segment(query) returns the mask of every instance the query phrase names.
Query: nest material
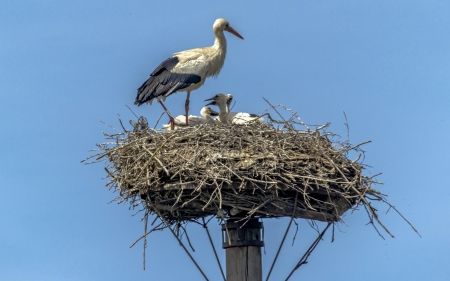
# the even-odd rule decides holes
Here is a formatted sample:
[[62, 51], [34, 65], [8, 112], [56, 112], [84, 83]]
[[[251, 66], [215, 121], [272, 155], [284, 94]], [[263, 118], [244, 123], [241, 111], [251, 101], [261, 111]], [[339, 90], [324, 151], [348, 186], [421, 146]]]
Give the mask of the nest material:
[[222, 217], [277, 217], [284, 216], [311, 219], [332, 222], [339, 221], [342, 214], [351, 207], [363, 203], [368, 211], [370, 217], [376, 217], [375, 211], [367, 201], [368, 196], [384, 200], [382, 194], [370, 187], [376, 183], [373, 179], [362, 174], [363, 165], [356, 160], [352, 161], [347, 158], [350, 151], [361, 152], [359, 146], [352, 146], [346, 141], [334, 140], [333, 134], [326, 132], [327, 126], [314, 130], [279, 129], [272, 123], [262, 124], [256, 123], [244, 126], [232, 125], [201, 125], [174, 131], [162, 131], [149, 128], [147, 120], [141, 116], [137, 122], [131, 122], [134, 129], [116, 133], [108, 136], [115, 142], [98, 145], [103, 152], [96, 155], [97, 160], [107, 160], [107, 176], [110, 180], [106, 185], [120, 192], [119, 198], [121, 202], [129, 201], [133, 204], [143, 203], [147, 212], [160, 214], [170, 223], [193, 221], [211, 215]]

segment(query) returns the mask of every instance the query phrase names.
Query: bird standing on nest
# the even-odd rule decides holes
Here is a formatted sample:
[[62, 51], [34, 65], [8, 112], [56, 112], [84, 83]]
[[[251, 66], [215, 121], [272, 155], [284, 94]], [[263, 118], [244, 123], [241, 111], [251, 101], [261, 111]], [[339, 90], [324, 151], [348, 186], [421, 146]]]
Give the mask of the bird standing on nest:
[[[214, 124], [215, 122], [212, 116], [217, 116], [220, 114], [219, 113], [215, 111], [208, 106], [206, 106], [201, 109], [200, 113], [202, 117], [192, 115], [188, 116], [189, 121], [189, 125], [187, 126], [193, 126], [206, 123], [210, 124]], [[181, 128], [186, 127], [186, 116], [184, 115], [180, 115], [174, 118], [175, 125], [173, 128], [169, 122], [169, 124], [165, 124], [164, 123], [163, 128], [167, 130], [173, 130]]]
[[203, 85], [207, 77], [216, 76], [219, 74], [224, 62], [226, 56], [227, 44], [224, 31], [227, 31], [242, 39], [244, 39], [241, 35], [230, 26], [227, 20], [220, 18], [215, 21], [213, 26], [213, 30], [215, 37], [215, 41], [213, 46], [188, 50], [176, 53], [174, 55], [163, 62], [153, 71], [149, 78], [138, 90], [135, 104], [139, 106], [146, 102], [151, 104], [154, 98], [156, 98], [170, 118], [170, 122], [173, 128], [175, 121], [163, 103], [166, 97], [176, 92], [185, 91], [187, 94], [185, 105], [186, 117], [186, 126], [188, 126], [188, 116], [190, 92], [197, 89]]
[[206, 105], [214, 105], [219, 107], [219, 114], [218, 118], [219, 122], [224, 124], [228, 123], [240, 125], [248, 124], [252, 122], [258, 122], [263, 123], [265, 122], [263, 118], [258, 116], [259, 115], [243, 112], [230, 112], [230, 106], [233, 99], [233, 96], [230, 94], [225, 95], [220, 93], [209, 99], [204, 101], [212, 101]]

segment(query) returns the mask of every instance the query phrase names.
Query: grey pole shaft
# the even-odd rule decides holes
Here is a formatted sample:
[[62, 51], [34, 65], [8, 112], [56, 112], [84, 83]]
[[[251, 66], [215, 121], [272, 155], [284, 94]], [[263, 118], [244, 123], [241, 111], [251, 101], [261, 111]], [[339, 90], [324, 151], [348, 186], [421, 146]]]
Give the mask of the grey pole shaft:
[[262, 272], [261, 251], [261, 247], [251, 246], [245, 246], [239, 247], [227, 248], [226, 253], [226, 277], [227, 281], [262, 281]]
[[262, 224], [256, 219], [250, 219], [247, 223], [228, 220], [222, 229], [225, 233], [224, 237], [223, 246], [226, 250], [226, 277], [227, 281], [262, 281], [262, 271], [261, 248], [264, 245], [261, 239], [261, 234]]

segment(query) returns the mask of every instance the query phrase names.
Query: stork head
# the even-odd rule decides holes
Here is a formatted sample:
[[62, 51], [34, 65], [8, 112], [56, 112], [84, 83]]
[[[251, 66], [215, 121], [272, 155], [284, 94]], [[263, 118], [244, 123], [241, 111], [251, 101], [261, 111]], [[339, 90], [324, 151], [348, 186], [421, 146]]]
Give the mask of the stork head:
[[219, 113], [215, 111], [208, 106], [204, 106], [201, 110], [200, 112], [203, 117], [208, 116], [218, 116], [219, 114]]
[[233, 98], [232, 94], [227, 94], [226, 97], [226, 103], [228, 107], [230, 106], [233, 99]]
[[213, 29], [214, 32], [221, 31], [227, 31], [240, 38], [240, 39], [244, 39], [239, 33], [230, 26], [228, 21], [226, 19], [220, 18], [214, 22]]
[[214, 97], [204, 100], [207, 101], [212, 101], [205, 106], [212, 105], [216, 106], [225, 105], [227, 102], [227, 100], [225, 95], [221, 93], [218, 94], [217, 93]]

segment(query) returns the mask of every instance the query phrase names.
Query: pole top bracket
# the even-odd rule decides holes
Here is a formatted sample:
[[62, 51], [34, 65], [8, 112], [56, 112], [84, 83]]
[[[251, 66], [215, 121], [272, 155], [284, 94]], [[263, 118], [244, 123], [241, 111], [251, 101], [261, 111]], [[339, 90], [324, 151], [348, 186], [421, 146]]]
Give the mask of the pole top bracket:
[[258, 219], [251, 219], [245, 223], [233, 220], [229, 220], [224, 224], [222, 226], [222, 248], [239, 247], [248, 246], [252, 246], [263, 247], [264, 243], [262, 233], [263, 227], [263, 223], [258, 221]]

